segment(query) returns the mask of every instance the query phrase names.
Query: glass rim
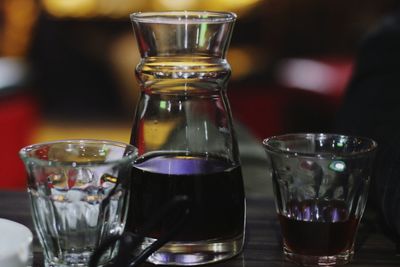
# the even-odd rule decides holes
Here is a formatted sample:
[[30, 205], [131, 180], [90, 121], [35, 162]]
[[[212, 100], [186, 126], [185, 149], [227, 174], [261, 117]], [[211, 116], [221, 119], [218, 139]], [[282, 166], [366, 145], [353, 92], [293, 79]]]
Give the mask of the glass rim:
[[[64, 139], [60, 140], [56, 140], [47, 142], [42, 142], [29, 145], [24, 147], [20, 149], [18, 154], [23, 161], [31, 161], [37, 163], [38, 165], [75, 167], [80, 166], [89, 166], [112, 165], [118, 163], [122, 163], [127, 162], [133, 159], [138, 152], [138, 150], [135, 146], [122, 142], [109, 140], [95, 139]], [[109, 145], [114, 147], [125, 148], [130, 148], [128, 149], [134, 153], [124, 154], [120, 158], [102, 162], [92, 161], [83, 162], [69, 161], [60, 161], [52, 160], [40, 159], [29, 154], [32, 150], [51, 145], [60, 144], [80, 144], [78, 143], [86, 144], [90, 143], [94, 144], [98, 144]]]
[[[378, 145], [376, 141], [368, 137], [351, 135], [331, 133], [289, 133], [287, 134], [277, 135], [269, 137], [264, 139], [262, 143], [264, 147], [267, 151], [272, 152], [277, 154], [281, 154], [289, 156], [316, 158], [314, 157], [323, 158], [352, 158], [362, 156], [369, 153], [373, 152], [377, 149]], [[294, 138], [301, 139], [308, 139], [313, 136], [316, 140], [320, 140], [335, 137], [335, 138], [350, 139], [357, 139], [363, 142], [370, 143], [367, 149], [360, 150], [355, 152], [347, 153], [322, 152], [304, 152], [297, 150], [285, 150], [274, 147], [276, 146], [270, 145], [271, 141], [284, 141], [285, 138], [292, 138], [293, 141]]]
[[205, 23], [210, 24], [221, 23], [234, 22], [238, 16], [234, 12], [217, 11], [161, 11], [159, 12], [137, 12], [130, 14], [130, 18], [132, 22], [152, 23], [175, 24], [194, 24]]

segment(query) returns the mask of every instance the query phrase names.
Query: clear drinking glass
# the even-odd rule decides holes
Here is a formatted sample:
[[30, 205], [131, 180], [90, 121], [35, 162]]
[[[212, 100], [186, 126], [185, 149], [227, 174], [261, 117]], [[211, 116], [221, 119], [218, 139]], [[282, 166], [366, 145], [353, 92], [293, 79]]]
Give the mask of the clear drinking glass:
[[283, 249], [285, 257], [290, 260], [305, 266], [329, 266], [346, 263], [352, 258], [354, 251], [354, 242], [359, 222], [365, 208], [373, 160], [377, 145], [372, 139], [333, 134], [289, 134], [269, 138], [262, 141], [269, 157], [273, 173], [273, 182], [276, 207], [283, 237]]
[[[28, 191], [30, 196], [33, 219], [38, 237], [44, 250], [45, 266], [87, 266], [90, 256], [94, 250], [105, 238], [122, 233], [125, 224], [130, 186], [130, 173], [132, 169], [133, 162], [137, 155], [137, 150], [133, 146], [117, 142], [96, 140], [65, 140], [31, 145], [21, 149], [20, 155], [25, 165], [28, 176]], [[115, 252], [115, 247], [107, 252], [100, 262], [104, 263], [110, 260]]]
[[[185, 265], [195, 265], [218, 261], [235, 256], [242, 250], [244, 234], [245, 216], [245, 201], [242, 176], [237, 143], [232, 123], [231, 113], [226, 93], [226, 86], [231, 73], [230, 66], [225, 58], [236, 17], [234, 13], [216, 12], [201, 12], [184, 11], [180, 12], [133, 13], [131, 17], [142, 60], [136, 68], [136, 75], [141, 87], [141, 93], [132, 130], [131, 143], [139, 148], [139, 157], [135, 165], [132, 178], [132, 195], [127, 225], [127, 229], [136, 233], [162, 205], [177, 195], [186, 195], [192, 200], [191, 217], [177, 236], [150, 257], [148, 261], [158, 264]], [[174, 222], [174, 218], [166, 218], [145, 240], [142, 250], [170, 229]]]

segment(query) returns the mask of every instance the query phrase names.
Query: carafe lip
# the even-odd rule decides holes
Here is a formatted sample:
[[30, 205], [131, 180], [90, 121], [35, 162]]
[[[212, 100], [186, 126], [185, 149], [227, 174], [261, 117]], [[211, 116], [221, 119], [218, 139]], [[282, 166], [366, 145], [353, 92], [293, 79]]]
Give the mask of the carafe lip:
[[238, 16], [234, 12], [205, 11], [161, 11], [159, 12], [137, 12], [130, 14], [130, 18], [133, 22], [150, 23], [176, 24], [194, 24], [205, 23], [209, 24], [224, 23], [234, 22]]

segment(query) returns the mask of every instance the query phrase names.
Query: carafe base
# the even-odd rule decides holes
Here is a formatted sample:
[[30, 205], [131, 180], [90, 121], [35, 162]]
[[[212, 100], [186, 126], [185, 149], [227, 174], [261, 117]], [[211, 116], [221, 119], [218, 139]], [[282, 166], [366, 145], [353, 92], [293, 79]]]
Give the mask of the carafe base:
[[[159, 265], [193, 266], [206, 264], [224, 260], [231, 258], [239, 254], [243, 250], [244, 236], [240, 235], [234, 238], [222, 240], [221, 239], [215, 240], [216, 239], [192, 242], [169, 242], [156, 252], [151, 255], [147, 260], [148, 262]], [[145, 238], [143, 248], [146, 247], [155, 241], [153, 238]]]

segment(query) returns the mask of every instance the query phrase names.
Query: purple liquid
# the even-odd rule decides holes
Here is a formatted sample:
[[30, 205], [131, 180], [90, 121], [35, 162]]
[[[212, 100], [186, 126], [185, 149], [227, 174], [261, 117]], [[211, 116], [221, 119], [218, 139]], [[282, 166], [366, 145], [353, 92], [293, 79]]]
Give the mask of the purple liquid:
[[338, 201], [292, 201], [287, 204], [287, 216], [278, 215], [281, 226], [284, 243], [288, 249], [295, 253], [305, 255], [322, 256], [335, 255], [350, 249], [353, 244], [359, 220], [353, 216], [349, 216], [344, 202]]
[[[194, 156], [182, 156], [173, 154], [171, 155], [164, 155], [147, 158], [136, 164], [132, 176], [131, 199], [127, 224], [127, 230], [135, 232], [141, 228], [159, 208], [176, 195], [185, 194], [191, 199], [193, 205], [191, 214], [187, 223], [173, 241], [196, 241], [219, 238], [232, 238], [242, 234], [244, 226], [244, 191], [240, 166], [234, 166], [225, 160], [214, 158], [206, 158]], [[170, 229], [177, 218], [165, 218], [161, 224], [148, 237], [157, 238]]]

